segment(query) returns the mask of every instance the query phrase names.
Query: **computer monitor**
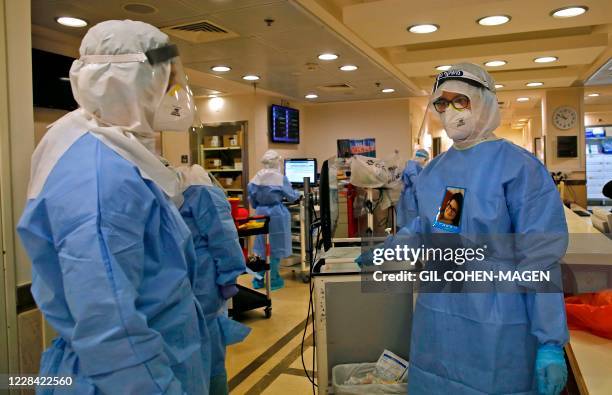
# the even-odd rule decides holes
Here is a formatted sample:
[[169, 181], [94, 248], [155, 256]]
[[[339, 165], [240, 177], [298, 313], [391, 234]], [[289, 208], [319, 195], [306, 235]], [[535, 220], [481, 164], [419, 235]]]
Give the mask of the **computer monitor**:
[[297, 185], [302, 185], [305, 177], [309, 178], [312, 185], [316, 184], [317, 164], [317, 160], [313, 158], [298, 158], [296, 159], [286, 159], [284, 162], [284, 171], [285, 175], [292, 184]]

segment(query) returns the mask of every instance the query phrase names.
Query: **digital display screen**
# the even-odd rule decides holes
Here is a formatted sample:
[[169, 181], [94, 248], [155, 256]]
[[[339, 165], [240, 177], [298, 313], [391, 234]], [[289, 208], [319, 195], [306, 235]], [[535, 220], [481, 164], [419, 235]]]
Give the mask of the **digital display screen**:
[[316, 159], [287, 159], [284, 163], [285, 171], [285, 175], [292, 184], [302, 184], [305, 177], [309, 178], [311, 183], [314, 184], [316, 179], [317, 164]]
[[270, 130], [271, 142], [280, 143], [299, 144], [299, 131], [300, 127], [299, 122], [299, 110], [277, 105], [272, 105], [270, 109]]

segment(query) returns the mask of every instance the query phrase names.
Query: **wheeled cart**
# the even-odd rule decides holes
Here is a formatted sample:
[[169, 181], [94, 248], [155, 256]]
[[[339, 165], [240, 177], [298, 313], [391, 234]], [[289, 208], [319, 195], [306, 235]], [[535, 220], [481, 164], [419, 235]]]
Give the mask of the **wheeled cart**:
[[[264, 258], [258, 257], [251, 257], [247, 259], [246, 265], [249, 269], [255, 272], [264, 272], [265, 293], [260, 292], [241, 285], [237, 285], [239, 292], [232, 299], [228, 314], [234, 318], [247, 311], [263, 308], [265, 317], [270, 318], [272, 314], [272, 307], [270, 281], [270, 265]], [[238, 228], [238, 235], [243, 245], [247, 245], [247, 238], [252, 236], [263, 235], [265, 239], [264, 243], [267, 244], [269, 231], [269, 217], [263, 216], [255, 216], [236, 220]], [[250, 229], [244, 229], [239, 226], [252, 221], [265, 221], [262, 227]]]

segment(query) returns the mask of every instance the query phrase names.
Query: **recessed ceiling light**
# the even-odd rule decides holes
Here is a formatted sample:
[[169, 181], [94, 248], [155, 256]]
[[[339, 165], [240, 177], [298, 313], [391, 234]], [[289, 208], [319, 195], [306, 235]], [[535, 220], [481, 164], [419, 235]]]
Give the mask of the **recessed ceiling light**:
[[423, 34], [432, 33], [438, 30], [439, 28], [440, 27], [434, 24], [419, 24], [417, 25], [413, 25], [408, 27], [408, 31], [412, 32], [410, 33]]
[[395, 89], [391, 88], [384, 88], [386, 89], [382, 89], [381, 92], [384, 93], [391, 93], [395, 92]]
[[498, 89], [504, 88], [506, 86], [502, 84], [495, 84], [495, 88]]
[[545, 56], [543, 57], [538, 57], [533, 60], [536, 63], [547, 63], [554, 62], [558, 60], [558, 57], [554, 56]]
[[578, 16], [584, 14], [589, 8], [585, 6], [568, 6], [551, 11], [550, 15], [556, 18], [568, 18]]
[[504, 24], [509, 22], [511, 18], [510, 16], [502, 15], [495, 15], [493, 16], [489, 16], [481, 18], [477, 20], [477, 23], [484, 26], [496, 26]]
[[320, 54], [318, 57], [319, 60], [329, 61], [338, 59], [339, 56], [337, 54], [331, 53], [322, 53], [324, 54]]
[[82, 19], [73, 17], [62, 16], [55, 19], [57, 23], [58, 23], [64, 26], [73, 27], [84, 27], [88, 25], [88, 22]]
[[526, 83], [526, 86], [529, 87], [535, 87], [542, 86], [543, 84], [543, 82], [530, 82]]
[[344, 65], [339, 68], [342, 71], [354, 71], [358, 69], [358, 66], [354, 65]]
[[318, 95], [313, 93], [312, 93], [305, 95], [305, 98], [308, 99], [314, 99], [318, 98]]
[[587, 95], [590, 97], [597, 97], [601, 95], [598, 93], [591, 93]]
[[223, 73], [224, 72], [229, 72], [231, 69], [231, 67], [223, 65], [212, 66], [211, 69], [212, 71], [217, 72]]
[[485, 63], [485, 66], [490, 67], [499, 67], [507, 64], [507, 62], [503, 60], [492, 60]]
[[440, 66], [435, 66], [436, 70], [441, 71], [446, 71], [448, 70], [453, 66], [449, 65], [438, 65]]
[[518, 97], [516, 100], [516, 101], [521, 102], [525, 102], [530, 100], [530, 98], [528, 97]]
[[260, 79], [260, 77], [256, 75], [246, 75], [242, 77], [243, 80], [252, 81], [256, 81]]

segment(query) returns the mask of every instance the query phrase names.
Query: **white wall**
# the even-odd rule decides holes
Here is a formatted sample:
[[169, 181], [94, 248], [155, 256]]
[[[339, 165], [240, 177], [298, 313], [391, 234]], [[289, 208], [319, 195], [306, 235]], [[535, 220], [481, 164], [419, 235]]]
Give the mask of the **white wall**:
[[354, 138], [358, 139], [371, 137], [376, 139], [376, 145], [377, 157], [382, 158], [392, 155], [394, 150], [398, 150], [403, 160], [408, 160], [412, 152], [411, 143], [409, 103], [409, 99], [401, 99], [397, 100], [388, 100], [315, 104], [306, 105], [304, 110], [302, 144], [304, 154], [309, 157], [316, 157], [319, 163], [337, 154], [337, 140]]
[[506, 139], [510, 141], [519, 146], [524, 146], [523, 137], [523, 129], [514, 129], [509, 126], [505, 125], [498, 128], [494, 132], [497, 137]]

